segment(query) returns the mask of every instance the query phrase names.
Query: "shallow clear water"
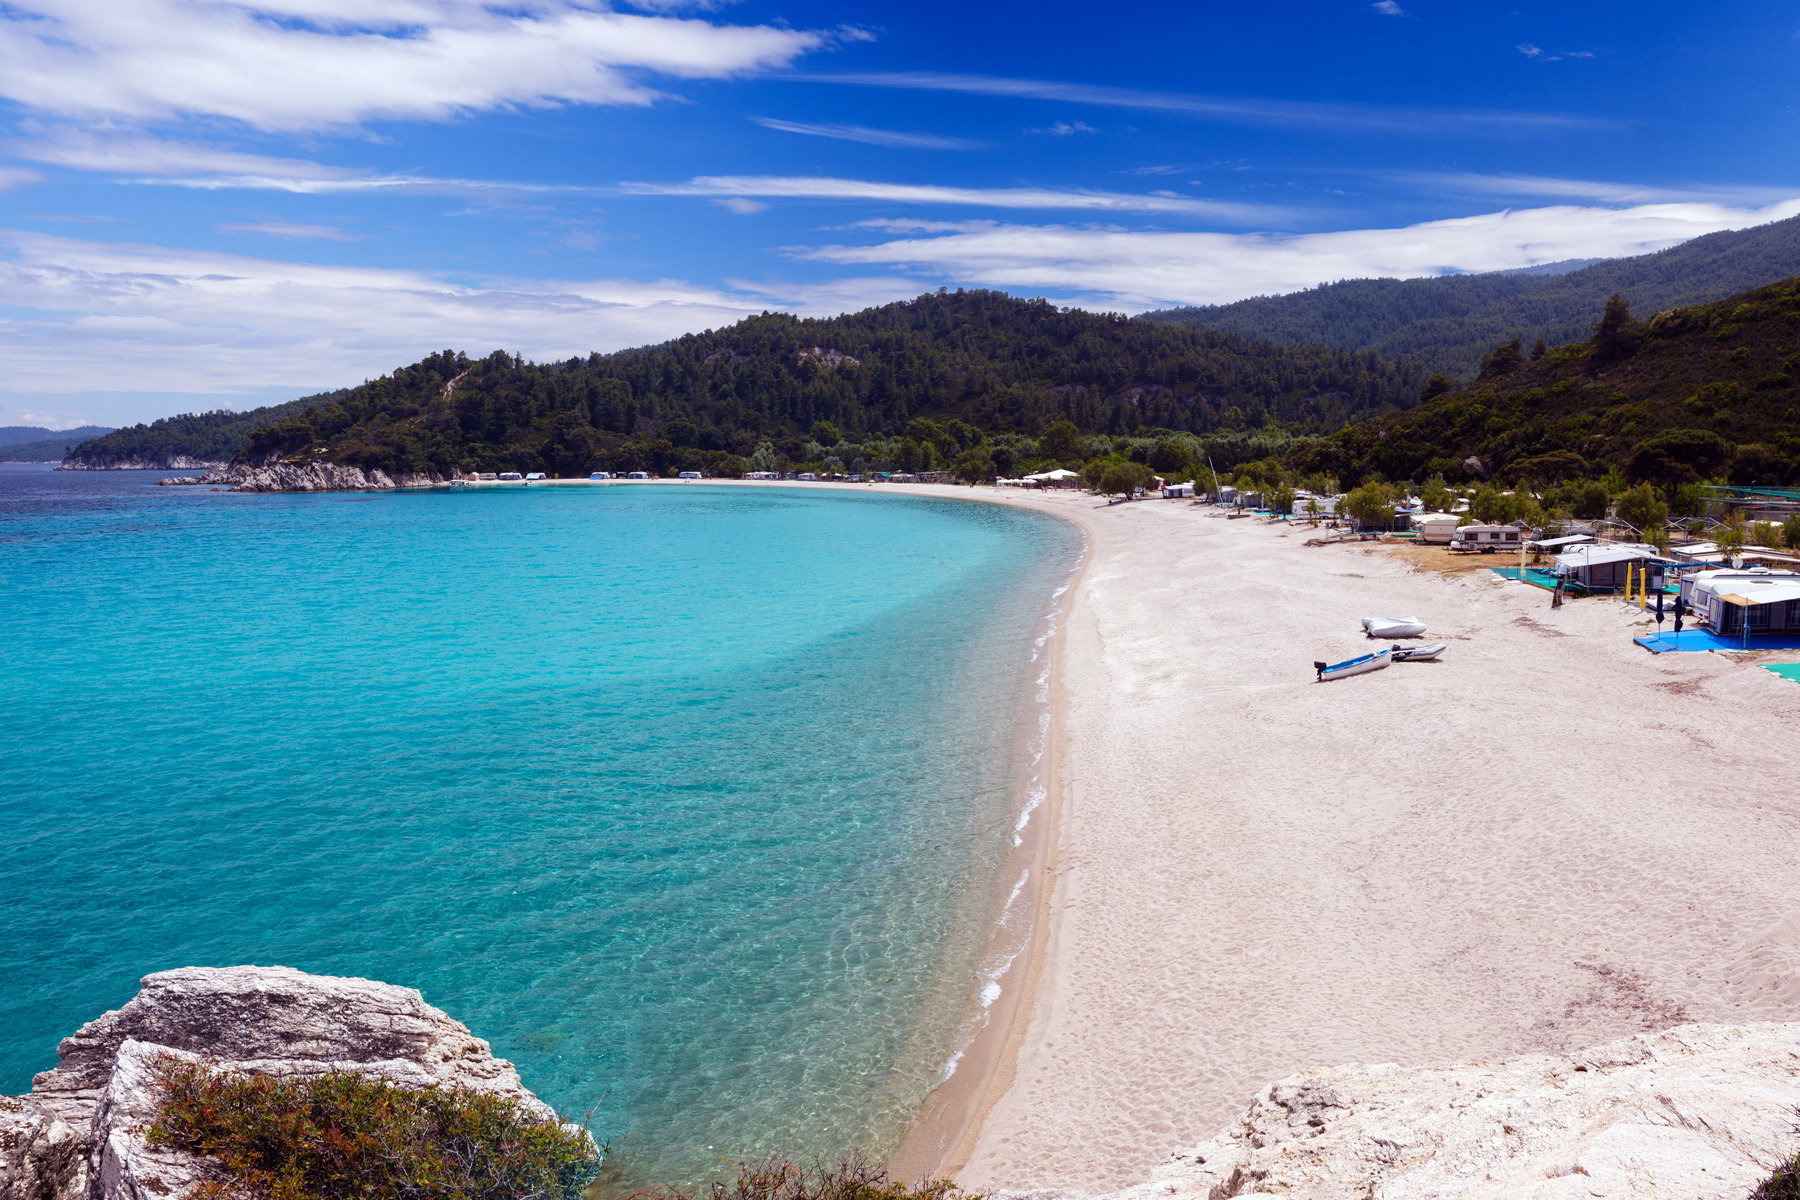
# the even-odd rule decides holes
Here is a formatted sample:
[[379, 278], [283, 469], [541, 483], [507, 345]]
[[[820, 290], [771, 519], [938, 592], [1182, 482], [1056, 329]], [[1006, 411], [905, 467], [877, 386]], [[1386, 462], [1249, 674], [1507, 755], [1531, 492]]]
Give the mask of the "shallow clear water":
[[149, 486], [149, 473], [66, 473], [0, 467], [0, 912], [0, 1093], [24, 1090], [62, 1035], [132, 995], [140, 974], [185, 964], [272, 963], [413, 985], [518, 1063], [528, 1085], [567, 1114], [588, 1114], [629, 1183], [698, 1181], [740, 1155], [878, 1153], [890, 1147], [954, 1048], [961, 1011], [975, 993], [987, 895], [1021, 800], [1014, 742], [1051, 593], [1079, 553], [1075, 533], [1050, 519], [984, 504], [793, 489], [639, 486], [266, 497]]

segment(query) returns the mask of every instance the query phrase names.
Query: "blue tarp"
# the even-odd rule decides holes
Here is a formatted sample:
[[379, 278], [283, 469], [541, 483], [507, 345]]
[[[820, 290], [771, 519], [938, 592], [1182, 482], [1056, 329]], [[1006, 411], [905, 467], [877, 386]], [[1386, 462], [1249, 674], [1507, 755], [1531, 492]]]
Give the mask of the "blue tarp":
[[1800, 631], [1770, 635], [1751, 635], [1746, 642], [1742, 635], [1718, 635], [1703, 629], [1688, 629], [1680, 633], [1664, 632], [1648, 637], [1634, 639], [1635, 643], [1655, 653], [1745, 649], [1758, 650], [1777, 650], [1800, 649]]

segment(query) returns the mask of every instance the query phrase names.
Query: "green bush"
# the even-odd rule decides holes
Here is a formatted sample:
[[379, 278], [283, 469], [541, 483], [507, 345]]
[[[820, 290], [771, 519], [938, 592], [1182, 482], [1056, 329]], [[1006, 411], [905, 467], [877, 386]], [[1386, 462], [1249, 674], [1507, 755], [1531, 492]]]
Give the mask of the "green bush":
[[1752, 1193], [1748, 1200], [1800, 1200], [1800, 1156], [1796, 1156], [1781, 1166]]
[[403, 1087], [352, 1072], [333, 1072], [301, 1079], [222, 1071], [165, 1056], [158, 1065], [159, 1104], [147, 1137], [150, 1144], [217, 1160], [225, 1178], [197, 1188], [187, 1200], [576, 1200], [601, 1166], [601, 1152], [585, 1131], [530, 1113], [508, 1098], [471, 1090]]
[[760, 1163], [740, 1165], [735, 1181], [714, 1183], [703, 1193], [669, 1190], [640, 1193], [630, 1200], [985, 1200], [981, 1195], [966, 1193], [947, 1180], [933, 1180], [910, 1186], [891, 1179], [884, 1172], [856, 1163], [843, 1163], [835, 1167], [804, 1168], [790, 1161], [772, 1159]]

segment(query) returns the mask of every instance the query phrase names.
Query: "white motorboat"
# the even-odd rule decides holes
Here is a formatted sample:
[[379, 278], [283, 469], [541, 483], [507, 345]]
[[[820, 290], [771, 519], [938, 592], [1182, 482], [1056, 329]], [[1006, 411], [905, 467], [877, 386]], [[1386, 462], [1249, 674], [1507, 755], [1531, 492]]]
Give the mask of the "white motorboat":
[[1313, 664], [1317, 673], [1318, 681], [1323, 681], [1355, 675], [1387, 667], [1393, 659], [1394, 651], [1390, 648], [1332, 664], [1317, 662]]
[[1371, 617], [1362, 619], [1361, 624], [1366, 635], [1372, 639], [1381, 639], [1404, 638], [1421, 636], [1426, 630], [1425, 624], [1416, 617], [1398, 618]]
[[1398, 645], [1391, 647], [1393, 661], [1398, 662], [1435, 660], [1448, 647], [1444, 642], [1419, 646], [1406, 647]]

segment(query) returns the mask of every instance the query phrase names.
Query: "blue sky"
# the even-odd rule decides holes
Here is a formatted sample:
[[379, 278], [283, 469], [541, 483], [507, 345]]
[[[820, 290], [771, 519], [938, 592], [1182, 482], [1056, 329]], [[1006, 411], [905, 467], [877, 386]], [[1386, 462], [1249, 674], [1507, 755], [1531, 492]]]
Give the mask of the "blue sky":
[[1111, 312], [1222, 301], [1350, 277], [1502, 269], [1558, 259], [1631, 254], [1800, 212], [1795, 161], [1800, 9], [1791, 0], [1471, 3], [1466, 0], [1265, 0], [1261, 3], [1016, 3], [591, 0], [12, 0], [0, 9], [0, 423], [122, 423], [180, 411], [271, 402], [372, 377], [444, 347], [549, 359], [652, 342], [770, 309], [829, 315], [948, 286], [988, 286]]

